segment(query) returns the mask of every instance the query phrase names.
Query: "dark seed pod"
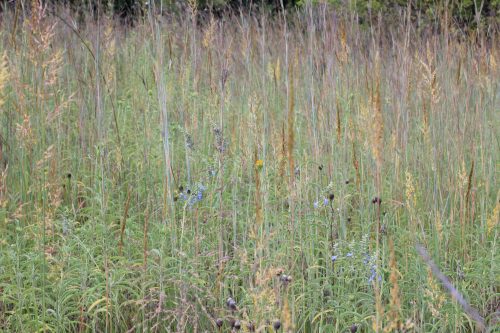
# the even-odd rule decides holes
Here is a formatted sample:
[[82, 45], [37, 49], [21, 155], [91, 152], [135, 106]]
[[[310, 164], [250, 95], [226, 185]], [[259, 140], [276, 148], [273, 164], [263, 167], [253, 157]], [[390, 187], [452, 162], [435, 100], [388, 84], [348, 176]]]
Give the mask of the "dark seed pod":
[[233, 325], [233, 328], [237, 330], [240, 330], [241, 328], [241, 322], [238, 320], [236, 320]]
[[318, 168], [320, 171], [323, 170], [323, 165], [319, 165]]
[[348, 217], [347, 220], [347, 222], [351, 222], [351, 217]]
[[275, 320], [273, 324], [273, 327], [275, 331], [277, 331], [281, 328], [281, 324], [280, 320]]
[[218, 328], [221, 328], [223, 324], [223, 320], [221, 318], [217, 318], [216, 320], [216, 324]]
[[358, 328], [359, 327], [355, 324], [353, 324], [350, 329], [350, 332], [352, 333], [356, 333]]
[[350, 182], [350, 181], [348, 178], [346, 181], [345, 179], [345, 183], [347, 186]]
[[255, 332], [255, 324], [251, 322], [250, 321], [247, 325], [247, 328], [249, 332]]
[[68, 173], [67, 176], [68, 179], [71, 179], [72, 178], [72, 174], [70, 173]]
[[333, 201], [335, 196], [333, 195], [335, 194], [331, 193], [329, 195], [329, 200], [332, 201]]
[[182, 185], [180, 186], [179, 187], [179, 191], [182, 192], [184, 191], [184, 189]]

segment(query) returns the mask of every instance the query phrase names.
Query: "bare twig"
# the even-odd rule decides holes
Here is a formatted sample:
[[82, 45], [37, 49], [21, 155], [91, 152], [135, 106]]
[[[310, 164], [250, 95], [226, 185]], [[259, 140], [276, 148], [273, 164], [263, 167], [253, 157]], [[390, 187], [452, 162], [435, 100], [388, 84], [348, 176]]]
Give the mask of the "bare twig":
[[422, 258], [426, 264], [430, 267], [434, 276], [440, 281], [443, 286], [451, 295], [462, 307], [467, 314], [477, 323], [481, 332], [485, 331], [485, 321], [483, 317], [479, 314], [478, 310], [469, 305], [463, 296], [452, 284], [448, 277], [443, 274], [440, 270], [438, 266], [433, 262], [430, 256], [425, 247], [420, 244], [416, 244], [416, 249], [418, 253]]

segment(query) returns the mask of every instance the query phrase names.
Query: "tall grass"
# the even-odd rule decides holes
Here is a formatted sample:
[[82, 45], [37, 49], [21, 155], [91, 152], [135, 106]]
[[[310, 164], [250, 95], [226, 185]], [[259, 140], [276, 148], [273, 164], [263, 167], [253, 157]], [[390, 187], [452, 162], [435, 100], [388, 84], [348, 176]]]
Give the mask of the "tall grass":
[[386, 25], [375, 19], [366, 26], [323, 5], [308, 6], [304, 13], [229, 14], [221, 18], [200, 15], [193, 1], [184, 17], [149, 14], [130, 29], [107, 17], [80, 22], [62, 7], [51, 13], [36, 1], [30, 11], [3, 12], [0, 36], [0, 173], [0, 330], [7, 332], [180, 332], [229, 331], [241, 325], [241, 331], [331, 332], [362, 331], [469, 332], [481, 329], [439, 284], [415, 249], [416, 242], [423, 244], [444, 275], [485, 320], [487, 331], [499, 329], [499, 256], [497, 250], [500, 191], [498, 181], [499, 151], [500, 53], [496, 28], [466, 35], [450, 22], [437, 31], [420, 27], [409, 11], [402, 13], [398, 24]]

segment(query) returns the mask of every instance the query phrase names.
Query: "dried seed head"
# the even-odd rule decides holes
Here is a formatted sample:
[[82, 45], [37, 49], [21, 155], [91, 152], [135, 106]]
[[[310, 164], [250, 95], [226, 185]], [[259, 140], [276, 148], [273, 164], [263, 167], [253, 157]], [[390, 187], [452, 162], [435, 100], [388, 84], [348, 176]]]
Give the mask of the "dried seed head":
[[350, 329], [350, 332], [352, 333], [356, 333], [358, 328], [359, 327], [355, 324], [353, 324]]
[[333, 195], [335, 194], [331, 193], [329, 195], [329, 200], [332, 201], [333, 201], [335, 196]]
[[218, 328], [221, 328], [223, 324], [223, 320], [221, 318], [217, 318], [216, 320], [216, 324]]
[[277, 331], [281, 328], [281, 324], [280, 320], [275, 320], [273, 323], [273, 327], [275, 331]]
[[235, 320], [233, 324], [233, 328], [237, 330], [240, 330], [241, 328], [241, 322], [239, 320]]
[[232, 311], [236, 310], [237, 306], [236, 307], [236, 302], [233, 298], [229, 297], [227, 300], [226, 305], [227, 303], [228, 309], [229, 307]]
[[247, 328], [249, 332], [255, 332], [255, 324], [253, 322], [250, 322], [247, 324]]

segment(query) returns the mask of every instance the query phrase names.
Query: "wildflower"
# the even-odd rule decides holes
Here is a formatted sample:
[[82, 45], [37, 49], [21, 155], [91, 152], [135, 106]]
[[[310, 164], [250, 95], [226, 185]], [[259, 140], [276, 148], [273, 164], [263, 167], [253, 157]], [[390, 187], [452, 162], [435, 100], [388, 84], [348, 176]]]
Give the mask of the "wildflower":
[[376, 279], [380, 282], [382, 279], [380, 275], [377, 275], [376, 270], [376, 266], [377, 265], [373, 264], [370, 269], [371, 273], [370, 278], [369, 276], [368, 283], [370, 284]]
[[277, 331], [281, 328], [281, 324], [280, 320], [275, 320], [273, 324], [273, 327], [275, 331]]
[[263, 167], [263, 160], [259, 159], [255, 161], [255, 165], [256, 169], [261, 170]]
[[317, 209], [319, 205], [319, 203], [317, 199], [313, 204], [314, 208]]
[[217, 318], [216, 321], [216, 323], [217, 327], [221, 328], [223, 324], [223, 320], [221, 318]]
[[197, 196], [197, 200], [200, 201], [201, 201], [203, 197], [203, 193], [202, 191], [198, 191]]
[[356, 333], [358, 328], [359, 327], [355, 324], [353, 324], [350, 329], [350, 332], [352, 333]]
[[327, 206], [329, 202], [328, 198], [324, 198], [323, 202], [324, 206]]
[[346, 254], [346, 257], [351, 258], [349, 257], [353, 257], [353, 253], [351, 252], [350, 252]]
[[370, 255], [367, 253], [366, 252], [365, 257], [363, 261], [363, 262], [366, 266], [369, 262], [370, 260]]
[[331, 259], [333, 263], [337, 260], [338, 256], [337, 255], [333, 255], [331, 258]]
[[241, 322], [238, 320], [236, 320], [233, 324], [233, 328], [237, 330], [240, 330], [241, 328]]

